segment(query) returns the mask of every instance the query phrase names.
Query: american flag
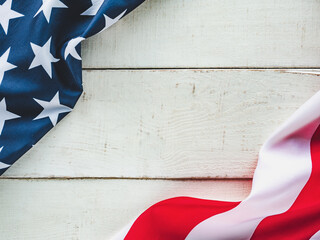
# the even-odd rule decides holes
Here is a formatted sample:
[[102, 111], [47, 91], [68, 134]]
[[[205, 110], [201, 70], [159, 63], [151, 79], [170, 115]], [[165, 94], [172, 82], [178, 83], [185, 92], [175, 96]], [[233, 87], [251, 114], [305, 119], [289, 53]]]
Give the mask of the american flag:
[[[4, 173], [16, 160], [26, 152], [67, 114], [72, 110], [82, 92], [80, 43], [87, 38], [108, 28], [139, 5], [143, 0], [35, 0], [31, 2], [23, 0], [0, 0], [0, 175]], [[306, 103], [268, 139], [260, 151], [258, 164], [254, 174], [252, 190], [249, 196], [241, 202], [230, 202], [181, 197], [164, 200], [152, 206], [135, 219], [116, 235], [113, 239], [148, 239], [178, 240], [183, 239], [194, 240], [233, 239], [320, 239], [320, 110], [320, 91]]]
[[109, 27], [140, 4], [142, 0], [123, 1], [113, 0], [35, 0], [31, 2], [23, 0], [0, 0], [0, 143], [0, 175], [4, 173], [14, 162], [35, 144], [73, 108], [82, 92], [80, 45], [81, 41]]

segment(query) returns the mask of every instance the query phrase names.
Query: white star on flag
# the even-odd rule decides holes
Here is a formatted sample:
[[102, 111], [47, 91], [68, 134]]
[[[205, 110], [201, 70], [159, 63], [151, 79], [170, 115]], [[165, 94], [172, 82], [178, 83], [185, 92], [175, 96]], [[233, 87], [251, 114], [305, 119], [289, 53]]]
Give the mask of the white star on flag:
[[18, 18], [24, 16], [24, 15], [12, 10], [11, 8], [12, 4], [12, 0], [7, 0], [1, 5], [0, 6], [0, 24], [2, 27], [6, 35], [8, 31], [9, 21], [12, 19]]
[[44, 12], [43, 13], [48, 23], [50, 22], [50, 19], [53, 7], [54, 8], [68, 8], [65, 4], [58, 0], [43, 0], [42, 6], [40, 8], [34, 16], [35, 18], [40, 12]]
[[1, 135], [4, 125], [5, 121], [21, 117], [8, 111], [7, 110], [5, 98], [3, 98], [0, 102], [0, 135]]
[[67, 59], [68, 55], [70, 55], [72, 56], [76, 59], [81, 60], [81, 58], [77, 51], [75, 50], [77, 49], [75, 49], [78, 44], [86, 38], [80, 37], [76, 37], [78, 38], [71, 39], [68, 43], [65, 50], [65, 59]]
[[[6, 164], [2, 162], [0, 162], [0, 169], [4, 169], [10, 167], [11, 165]], [[3, 146], [0, 148], [0, 154], [2, 152]]]
[[104, 0], [92, 0], [91, 3], [92, 1], [92, 6], [86, 10], [86, 11], [81, 14], [81, 15], [92, 16], [96, 15], [99, 10], [104, 2]]
[[127, 9], [124, 11], [115, 18], [113, 19], [104, 14], [105, 22], [105, 26], [101, 31], [101, 32], [105, 30], [114, 24], [121, 19], [122, 16], [126, 13]]
[[50, 52], [51, 40], [51, 36], [49, 39], [42, 47], [37, 45], [33, 43], [30, 43], [35, 56], [29, 68], [30, 69], [34, 68], [38, 66], [42, 66], [45, 71], [46, 71], [50, 78], [52, 78], [52, 63], [55, 62], [59, 61], [59, 59], [54, 58], [52, 54]]
[[60, 104], [59, 96], [59, 92], [57, 92], [55, 96], [49, 102], [37, 99], [34, 98], [34, 99], [37, 103], [43, 107], [43, 111], [35, 118], [32, 120], [36, 120], [44, 118], [49, 118], [53, 126], [55, 126], [57, 123], [59, 114], [61, 113], [70, 112], [72, 109], [64, 105]]
[[4, 75], [5, 72], [10, 70], [16, 68], [16, 66], [12, 64], [7, 61], [9, 56], [10, 50], [10, 48], [8, 48], [4, 54], [0, 57], [0, 85], [1, 85]]

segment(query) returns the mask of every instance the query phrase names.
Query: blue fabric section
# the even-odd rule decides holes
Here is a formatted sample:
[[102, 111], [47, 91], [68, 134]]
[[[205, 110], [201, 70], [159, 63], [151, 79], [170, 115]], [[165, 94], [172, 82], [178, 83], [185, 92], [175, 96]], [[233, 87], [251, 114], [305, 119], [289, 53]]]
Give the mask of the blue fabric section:
[[[65, 61], [64, 54], [67, 44], [71, 39], [81, 36], [87, 38], [101, 31], [105, 25], [104, 14], [113, 19], [126, 10], [126, 15], [143, 2], [143, 0], [105, 0], [95, 16], [85, 16], [80, 14], [92, 6], [91, 0], [61, 0], [68, 8], [53, 8], [49, 24], [42, 12], [35, 16], [42, 4], [42, 0], [27, 1], [23, 0], [12, 0], [11, 9], [25, 16], [16, 18], [10, 20], [7, 35], [0, 24], [0, 58], [10, 47], [10, 52], [7, 62], [18, 67], [5, 72], [0, 88], [0, 101], [5, 99], [7, 111], [22, 117], [5, 121], [0, 137], [0, 148], [3, 147], [0, 153], [0, 162], [11, 165], [47, 133], [54, 126], [49, 118], [34, 120], [43, 110], [42, 106], [37, 103], [34, 98], [49, 102], [59, 91], [60, 104], [73, 108], [82, 92], [82, 76], [81, 61], [69, 56]], [[51, 64], [52, 70], [52, 79], [41, 66], [28, 69], [35, 56], [30, 43], [42, 46], [51, 38], [50, 53], [60, 61]], [[58, 119], [59, 121], [68, 113], [60, 113]], [[80, 43], [75, 49], [80, 55]], [[8, 168], [0, 169], [0, 175], [4, 173]], [[5, 0], [0, 0], [1, 5], [6, 4]]]

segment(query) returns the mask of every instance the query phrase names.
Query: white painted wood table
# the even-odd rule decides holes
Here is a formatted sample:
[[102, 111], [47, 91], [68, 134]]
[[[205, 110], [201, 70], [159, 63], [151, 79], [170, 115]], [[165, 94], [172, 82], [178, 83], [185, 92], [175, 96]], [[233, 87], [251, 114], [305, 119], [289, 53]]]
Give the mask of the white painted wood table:
[[83, 68], [84, 92], [74, 111], [0, 178], [0, 240], [108, 239], [133, 218], [153, 203], [163, 199], [180, 195], [229, 200], [241, 200], [249, 193], [254, 169], [256, 165], [259, 148], [270, 134], [302, 104], [320, 88], [320, 0], [242, 0], [196, 0], [155, 0], [148, 1], [107, 31], [92, 38], [83, 44]]

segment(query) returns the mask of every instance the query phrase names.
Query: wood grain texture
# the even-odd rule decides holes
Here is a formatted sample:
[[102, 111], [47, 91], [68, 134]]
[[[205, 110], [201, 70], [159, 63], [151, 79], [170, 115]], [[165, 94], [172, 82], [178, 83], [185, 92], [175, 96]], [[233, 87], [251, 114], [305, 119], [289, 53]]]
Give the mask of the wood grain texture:
[[309, 70], [290, 72], [283, 70], [148, 70], [141, 71], [117, 70], [115, 71], [84, 71], [84, 92], [74, 111], [65, 119], [38, 144], [5, 173], [4, 177], [88, 177], [143, 178], [251, 178], [255, 167], [259, 149], [268, 136], [300, 106], [320, 88], [320, 76]]
[[[268, 136], [302, 104], [318, 90], [320, 85], [320, 69], [256, 70], [191, 70], [189, 68], [313, 68], [320, 67], [320, 0], [228, 0], [224, 1], [214, 0], [155, 0], [148, 1], [108, 30], [84, 42], [82, 48], [84, 68], [132, 68], [138, 71], [126, 70], [83, 71], [85, 90], [73, 113], [69, 115], [30, 151], [24, 156], [0, 178], [0, 240], [54, 240], [58, 239], [75, 240], [103, 240], [108, 239], [131, 220], [152, 204], [164, 199], [177, 196], [187, 196], [235, 201], [243, 199], [250, 192], [252, 175], [256, 164], [259, 149]], [[145, 70], [140, 68], [185, 68], [189, 70]], [[163, 178], [194, 178], [198, 180], [158, 180]], [[139, 180], [130, 178], [148, 178], [153, 180]], [[223, 180], [199, 180], [202, 178], [219, 179]]]
[[240, 1], [236, 0], [203, 0], [199, 1], [187, 0], [174, 1], [170, 0], [148, 1], [108, 30], [92, 38], [83, 44], [82, 50], [84, 59], [83, 66], [87, 68], [140, 68], [209, 67], [229, 68], [240, 67], [248, 68], [309, 67], [320, 67], [320, 20], [319, 16], [320, 8], [320, 1], [316, 0], [244, 0]]
[[1, 214], [0, 221], [1, 239], [8, 240], [30, 240], [83, 239], [104, 240], [108, 239], [152, 204], [164, 199], [177, 196], [190, 196], [203, 198], [238, 201], [244, 198], [249, 193], [251, 186], [251, 181], [183, 181], [105, 180], [0, 180], [0, 198]]

